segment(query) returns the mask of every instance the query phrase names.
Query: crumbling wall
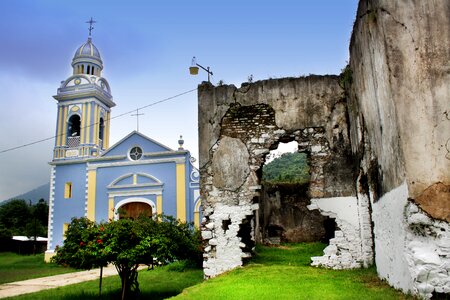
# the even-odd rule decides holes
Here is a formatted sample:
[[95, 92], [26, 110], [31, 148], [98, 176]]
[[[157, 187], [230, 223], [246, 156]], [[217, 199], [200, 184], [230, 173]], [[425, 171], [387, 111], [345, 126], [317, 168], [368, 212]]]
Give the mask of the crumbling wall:
[[324, 215], [334, 218], [339, 229], [335, 231], [335, 237], [329, 240], [329, 244], [324, 250], [324, 255], [319, 257], [312, 257], [312, 266], [322, 266], [335, 269], [350, 269], [370, 266], [373, 260], [372, 241], [370, 218], [368, 218], [368, 201], [364, 194], [357, 197], [339, 197], [331, 199], [324, 198], [318, 199], [312, 199], [308, 208], [312, 210], [317, 209]]
[[[354, 161], [351, 156], [345, 95], [337, 76], [310, 76], [301, 78], [288, 78], [268, 80], [244, 84], [239, 89], [232, 85], [227, 85], [215, 87], [206, 82], [199, 86], [199, 123], [201, 191], [204, 216], [202, 227], [202, 234], [205, 246], [204, 259], [204, 273], [207, 278], [224, 272], [242, 264], [242, 259], [251, 256], [251, 249], [258, 238], [259, 218], [260, 170], [269, 151], [276, 148], [279, 142], [298, 141], [300, 151], [308, 152], [311, 176], [308, 192], [309, 197], [326, 198], [331, 202], [336, 197], [358, 197], [355, 185], [356, 175]], [[359, 222], [340, 230], [346, 242], [354, 245], [359, 256], [363, 256], [362, 245], [361, 234]], [[345, 238], [349, 232], [353, 238]], [[365, 260], [357, 257], [358, 263]]]
[[204, 267], [206, 277], [214, 276], [242, 264], [242, 259], [251, 255], [251, 248], [258, 234], [259, 206], [260, 170], [266, 155], [281, 142], [297, 140], [300, 151], [309, 152], [311, 176], [308, 193], [312, 199], [309, 207], [335, 219], [339, 228], [322, 256], [313, 258], [314, 264], [337, 268], [364, 266], [370, 265], [374, 247], [378, 274], [395, 287], [430, 298], [434, 294], [450, 293], [450, 106], [450, 0], [420, 1], [361, 0], [359, 5], [350, 47], [350, 65], [342, 75], [340, 85], [336, 76], [314, 76], [261, 81], [242, 85], [239, 89], [233, 86], [213, 86], [205, 82], [199, 88], [199, 126], [201, 189], [204, 212], [202, 234], [205, 242]]
[[449, 259], [450, 181], [450, 1], [445, 0], [427, 1], [364, 0], [360, 1], [350, 46], [349, 93], [348, 104], [352, 150], [359, 159], [361, 168], [360, 178], [365, 178], [370, 197], [374, 227], [376, 261], [378, 274], [394, 286], [429, 298], [434, 293], [450, 293]]

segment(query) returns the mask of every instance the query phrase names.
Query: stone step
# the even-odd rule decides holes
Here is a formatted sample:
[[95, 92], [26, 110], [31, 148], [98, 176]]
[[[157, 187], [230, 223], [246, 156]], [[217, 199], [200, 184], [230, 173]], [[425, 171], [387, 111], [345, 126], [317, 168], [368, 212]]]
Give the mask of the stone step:
[[279, 237], [269, 237], [268, 239], [267, 237], [267, 241], [271, 244], [275, 244], [277, 245], [281, 244], [281, 238]]

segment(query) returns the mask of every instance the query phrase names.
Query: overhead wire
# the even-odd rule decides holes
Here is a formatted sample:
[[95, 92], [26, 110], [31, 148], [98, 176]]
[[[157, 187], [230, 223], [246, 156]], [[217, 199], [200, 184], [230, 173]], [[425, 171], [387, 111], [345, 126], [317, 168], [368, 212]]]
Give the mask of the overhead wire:
[[[147, 108], [176, 98], [190, 93], [197, 90], [197, 88], [192, 89], [175, 95], [170, 97], [165, 98], [161, 100], [156, 101], [144, 106], [131, 110], [105, 120], [105, 122], [108, 121], [130, 114], [136, 112], [136, 110], [142, 110]], [[58, 138], [64, 135], [66, 133], [62, 133], [62, 134], [52, 136], [52, 137], [45, 138], [24, 144], [10, 148], [4, 149], [5, 150], [0, 150], [0, 154], [12, 151], [18, 149], [26, 147], [43, 142], [57, 138]], [[80, 132], [82, 128], [83, 129], [89, 128], [93, 126], [95, 126], [99, 124], [99, 122], [95, 122], [84, 127], [80, 127]]]

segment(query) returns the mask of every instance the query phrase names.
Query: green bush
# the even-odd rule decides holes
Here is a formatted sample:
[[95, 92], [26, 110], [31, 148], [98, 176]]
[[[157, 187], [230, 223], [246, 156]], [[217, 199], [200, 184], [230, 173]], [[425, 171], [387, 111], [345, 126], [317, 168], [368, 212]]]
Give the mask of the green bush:
[[191, 224], [182, 223], [170, 216], [159, 215], [155, 219], [142, 216], [136, 220], [128, 219], [122, 219], [105, 223], [97, 224], [85, 218], [74, 218], [68, 228], [63, 246], [57, 249], [53, 261], [60, 264], [82, 269], [88, 269], [105, 266], [109, 263], [114, 264], [120, 276], [122, 284], [122, 299], [127, 299], [140, 293], [139, 289], [137, 268], [142, 264], [150, 264], [156, 261], [160, 264], [165, 264], [179, 260], [187, 260], [197, 263], [202, 259], [201, 242], [199, 234]]

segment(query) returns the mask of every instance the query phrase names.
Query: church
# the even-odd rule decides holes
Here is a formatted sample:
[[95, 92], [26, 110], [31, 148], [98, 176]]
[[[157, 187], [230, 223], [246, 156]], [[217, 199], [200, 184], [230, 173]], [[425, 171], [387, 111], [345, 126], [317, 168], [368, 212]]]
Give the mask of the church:
[[61, 83], [54, 98], [57, 102], [57, 119], [55, 144], [51, 163], [48, 238], [48, 244], [44, 259], [48, 261], [54, 254], [55, 248], [63, 244], [65, 232], [73, 217], [85, 217], [96, 222], [105, 222], [125, 217], [136, 217], [141, 214], [152, 216], [159, 214], [171, 215], [184, 222], [193, 222], [198, 228], [200, 221], [199, 171], [192, 165], [195, 160], [183, 146], [184, 140], [180, 137], [178, 150], [174, 150], [152, 139], [137, 131], [133, 131], [114, 145], [109, 146], [111, 109], [115, 106], [108, 81], [102, 77], [103, 63], [99, 52], [93, 43], [90, 34], [88, 40], [77, 49], [72, 61], [73, 74]]

